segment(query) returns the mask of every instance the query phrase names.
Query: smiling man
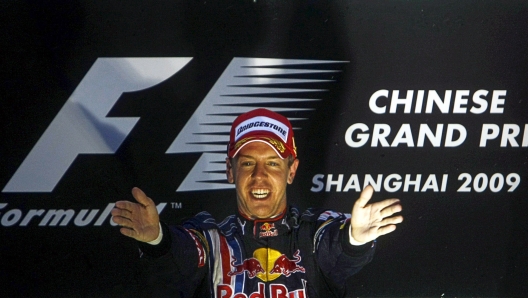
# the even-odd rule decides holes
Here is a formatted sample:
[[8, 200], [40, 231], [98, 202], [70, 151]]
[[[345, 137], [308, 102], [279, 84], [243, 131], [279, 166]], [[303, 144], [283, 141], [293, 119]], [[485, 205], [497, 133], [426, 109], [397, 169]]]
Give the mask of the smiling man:
[[183, 297], [261, 298], [345, 297], [346, 279], [357, 272], [373, 258], [376, 237], [395, 231], [395, 224], [402, 222], [403, 218], [394, 214], [401, 211], [399, 200], [394, 199], [368, 204], [373, 192], [372, 186], [365, 188], [349, 214], [325, 210], [309, 209], [301, 213], [296, 207], [288, 206], [286, 192], [287, 185], [293, 182], [299, 164], [291, 125], [287, 118], [266, 109], [257, 109], [241, 115], [235, 120], [231, 128], [226, 161], [226, 172], [228, 181], [236, 185], [237, 213], [219, 223], [208, 213], [202, 212], [180, 226], [168, 226], [160, 222], [154, 202], [136, 187], [131, 192], [138, 203], [119, 201], [112, 211], [113, 221], [122, 226], [121, 233], [139, 241], [143, 260], [149, 274], [147, 294], [171, 294]]

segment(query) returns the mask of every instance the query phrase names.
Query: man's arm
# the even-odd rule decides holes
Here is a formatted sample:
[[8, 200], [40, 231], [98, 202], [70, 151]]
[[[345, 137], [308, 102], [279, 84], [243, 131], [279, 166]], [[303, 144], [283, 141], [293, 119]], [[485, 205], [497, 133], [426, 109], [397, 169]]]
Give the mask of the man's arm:
[[188, 297], [198, 289], [207, 288], [205, 277], [207, 273], [205, 246], [198, 231], [186, 229], [181, 226], [169, 226], [160, 222], [158, 213], [154, 202], [142, 191], [138, 188], [132, 188], [132, 194], [138, 203], [126, 201], [118, 201], [112, 211], [112, 219], [121, 226], [120, 232], [124, 235], [138, 240], [142, 256], [141, 261], [144, 292], [154, 296], [177, 296]]
[[328, 283], [333, 285], [337, 292], [344, 293], [346, 285], [346, 279], [357, 272], [372, 260], [375, 248], [374, 240], [380, 236], [395, 231], [395, 225], [404, 219], [400, 216], [391, 216], [402, 210], [398, 199], [390, 199], [368, 205], [373, 193], [372, 186], [367, 186], [363, 191], [353, 207], [350, 221], [346, 220], [344, 215], [336, 217], [338, 214], [329, 213], [333, 219], [328, 220], [322, 215], [318, 219], [326, 221], [320, 225], [315, 235], [317, 260], [320, 268], [325, 275]]

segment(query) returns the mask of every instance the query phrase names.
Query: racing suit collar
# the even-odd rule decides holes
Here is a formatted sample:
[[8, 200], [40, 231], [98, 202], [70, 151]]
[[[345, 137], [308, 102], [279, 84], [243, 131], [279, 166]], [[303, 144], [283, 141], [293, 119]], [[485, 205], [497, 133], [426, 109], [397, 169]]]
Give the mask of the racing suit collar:
[[278, 236], [287, 233], [291, 230], [291, 225], [287, 222], [289, 221], [289, 217], [287, 213], [288, 206], [284, 211], [277, 216], [273, 218], [263, 219], [250, 219], [246, 217], [237, 211], [237, 220], [243, 235], [253, 235], [254, 238], [259, 239], [269, 238]]

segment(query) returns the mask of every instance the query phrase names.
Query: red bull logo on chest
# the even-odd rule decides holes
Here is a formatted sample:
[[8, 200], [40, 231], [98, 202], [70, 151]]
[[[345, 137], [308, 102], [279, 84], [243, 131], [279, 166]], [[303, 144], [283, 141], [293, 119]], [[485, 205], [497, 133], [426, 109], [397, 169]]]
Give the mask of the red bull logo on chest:
[[[236, 291], [233, 283], [229, 284], [223, 283], [217, 284], [216, 289], [216, 297], [229, 298], [307, 298], [306, 293], [306, 280], [302, 279], [303, 275], [297, 276], [302, 282], [302, 288], [298, 289], [300, 284], [294, 281], [282, 283], [267, 283], [275, 280], [281, 276], [289, 277], [295, 273], [305, 273], [305, 268], [300, 265], [302, 258], [300, 254], [300, 250], [295, 251], [292, 260], [285, 254], [273, 249], [267, 248], [260, 248], [256, 250], [254, 250], [253, 257], [238, 261], [236, 257], [232, 256], [230, 264], [232, 269], [226, 275], [230, 277], [246, 274], [249, 279], [257, 278], [264, 282], [258, 282], [257, 290], [253, 289], [248, 291], [243, 291], [249, 293], [241, 293]], [[291, 289], [291, 285], [295, 285], [295, 289]], [[266, 228], [274, 227], [270, 225]], [[286, 287], [289, 283], [290, 288]]]
[[262, 266], [259, 260], [255, 258], [251, 258], [243, 260], [241, 264], [234, 264], [238, 261], [237, 260], [234, 256], [233, 259], [231, 263], [231, 265], [233, 269], [228, 274], [228, 276], [232, 276], [242, 274], [244, 274], [244, 272], [247, 272], [249, 278], [254, 278], [257, 274], [258, 273], [265, 273], [265, 271]]
[[262, 224], [260, 228], [259, 238], [260, 237], [267, 237], [278, 236], [278, 232], [274, 225], [274, 223], [269, 223], [265, 222], [267, 223]]
[[290, 260], [284, 253], [278, 258], [274, 262], [273, 268], [270, 272], [270, 274], [282, 274], [288, 277], [293, 273], [300, 272], [305, 273], [305, 268], [297, 264], [302, 260], [299, 254], [299, 249], [293, 255], [294, 259]]
[[254, 292], [250, 294], [240, 293], [233, 293], [233, 288], [229, 285], [218, 285], [217, 289], [217, 293], [218, 297], [223, 298], [307, 298], [305, 287], [306, 287], [306, 281], [303, 280], [303, 288], [298, 290], [288, 291], [285, 285], [279, 284], [270, 284], [267, 291], [264, 283], [260, 282], [258, 284], [258, 291]]
[[228, 276], [233, 276], [246, 273], [247, 272], [249, 278], [254, 278], [255, 276], [261, 280], [266, 282], [275, 280], [282, 275], [288, 277], [292, 274], [298, 272], [305, 273], [305, 268], [299, 264], [301, 261], [300, 251], [298, 249], [293, 255], [293, 259], [288, 258], [285, 253], [283, 254], [276, 250], [268, 248], [261, 248], [254, 251], [252, 258], [245, 259], [239, 263], [235, 257], [232, 258], [231, 265], [231, 270], [228, 274]]

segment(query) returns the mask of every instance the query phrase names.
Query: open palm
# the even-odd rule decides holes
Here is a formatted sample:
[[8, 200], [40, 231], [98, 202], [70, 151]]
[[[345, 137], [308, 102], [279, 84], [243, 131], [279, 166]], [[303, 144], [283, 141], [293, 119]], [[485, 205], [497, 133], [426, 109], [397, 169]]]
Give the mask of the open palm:
[[111, 212], [113, 221], [121, 226], [120, 232], [124, 235], [143, 242], [149, 242], [156, 239], [159, 234], [159, 216], [154, 202], [139, 188], [135, 187], [131, 192], [138, 203], [135, 203], [127, 201], [120, 201], [116, 202], [115, 207]]
[[355, 203], [352, 212], [351, 224], [353, 237], [356, 241], [364, 243], [374, 240], [380, 236], [390, 233], [396, 229], [396, 224], [401, 223], [403, 219], [402, 215], [392, 216], [394, 214], [401, 211], [402, 209], [398, 199], [387, 199], [376, 203], [368, 204], [374, 192], [373, 188], [369, 184], [361, 193], [360, 197]]

